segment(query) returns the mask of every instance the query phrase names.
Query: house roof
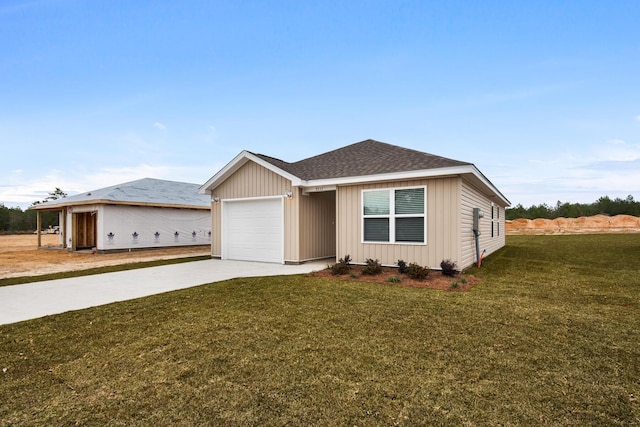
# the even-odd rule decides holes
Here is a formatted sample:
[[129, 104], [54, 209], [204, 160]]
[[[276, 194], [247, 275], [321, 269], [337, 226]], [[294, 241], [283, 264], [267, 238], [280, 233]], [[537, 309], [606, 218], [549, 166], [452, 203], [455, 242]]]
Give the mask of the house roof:
[[304, 180], [326, 179], [373, 175], [467, 165], [468, 163], [368, 139], [319, 155], [291, 163], [260, 154], [254, 154], [267, 162]]
[[213, 190], [248, 161], [252, 161], [290, 180], [293, 186], [299, 186], [307, 189], [368, 182], [443, 176], [464, 175], [508, 206], [511, 202], [472, 164], [369, 139], [292, 163], [261, 154], [243, 151], [208, 181], [200, 187], [200, 193], [206, 193]]
[[210, 198], [199, 193], [199, 184], [172, 181], [149, 178], [142, 179], [95, 190], [39, 204], [31, 208], [39, 210], [56, 209], [66, 206], [72, 206], [92, 204], [116, 204], [161, 207], [170, 207], [200, 209], [210, 209]]

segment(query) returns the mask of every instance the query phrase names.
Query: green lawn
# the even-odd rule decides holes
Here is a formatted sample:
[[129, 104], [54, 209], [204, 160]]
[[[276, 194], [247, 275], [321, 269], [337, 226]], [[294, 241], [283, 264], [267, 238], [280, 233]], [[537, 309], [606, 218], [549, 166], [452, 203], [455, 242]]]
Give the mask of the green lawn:
[[471, 271], [483, 281], [469, 292], [448, 292], [388, 285], [343, 282], [303, 276], [239, 279], [0, 327], [0, 425], [167, 425], [190, 426], [204, 425], [441, 426], [640, 425], [640, 235], [593, 235], [589, 236], [509, 236], [505, 248], [485, 260], [481, 271]]

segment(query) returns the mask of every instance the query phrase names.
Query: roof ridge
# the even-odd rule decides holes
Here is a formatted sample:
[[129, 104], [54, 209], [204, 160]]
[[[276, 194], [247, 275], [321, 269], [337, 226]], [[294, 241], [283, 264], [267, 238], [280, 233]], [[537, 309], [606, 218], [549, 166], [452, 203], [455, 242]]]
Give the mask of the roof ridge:
[[371, 139], [368, 139], [288, 164], [288, 169], [297, 176], [305, 180], [393, 173], [409, 170], [423, 170], [454, 166], [471, 165], [471, 163], [456, 160]]

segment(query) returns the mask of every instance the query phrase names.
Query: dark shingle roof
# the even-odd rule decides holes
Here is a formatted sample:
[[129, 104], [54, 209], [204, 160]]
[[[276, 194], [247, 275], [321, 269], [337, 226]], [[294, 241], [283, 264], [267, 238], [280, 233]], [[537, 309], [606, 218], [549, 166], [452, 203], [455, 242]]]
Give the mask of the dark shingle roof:
[[291, 163], [260, 154], [253, 154], [281, 169], [303, 180], [325, 179], [362, 176], [459, 166], [472, 164], [389, 144], [369, 139], [356, 143], [319, 155]]

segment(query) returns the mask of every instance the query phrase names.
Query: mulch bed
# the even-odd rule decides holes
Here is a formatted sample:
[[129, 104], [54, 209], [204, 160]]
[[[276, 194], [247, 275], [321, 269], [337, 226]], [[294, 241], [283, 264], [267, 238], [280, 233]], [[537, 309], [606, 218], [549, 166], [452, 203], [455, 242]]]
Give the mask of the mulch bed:
[[[362, 274], [363, 266], [356, 265], [352, 265], [350, 273], [342, 275], [333, 275], [329, 268], [310, 273], [310, 276], [346, 281], [377, 283], [388, 285], [407, 286], [452, 291], [467, 291], [481, 280], [472, 275], [461, 274], [451, 277], [443, 275], [440, 271], [432, 270], [426, 279], [422, 281], [413, 279], [404, 274], [400, 274], [397, 268], [387, 267], [383, 267], [382, 273], [378, 275], [368, 275]], [[399, 278], [399, 282], [394, 281], [392, 278]]]

